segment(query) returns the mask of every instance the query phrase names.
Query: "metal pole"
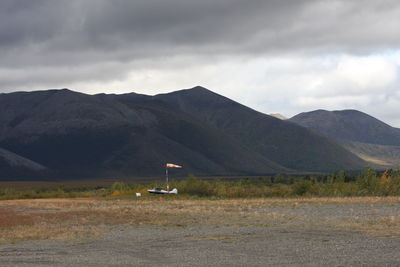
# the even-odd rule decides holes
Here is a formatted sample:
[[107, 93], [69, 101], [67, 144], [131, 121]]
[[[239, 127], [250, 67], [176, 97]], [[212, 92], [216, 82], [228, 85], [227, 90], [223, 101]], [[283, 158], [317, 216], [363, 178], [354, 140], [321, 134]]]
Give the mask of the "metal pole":
[[168, 169], [166, 166], [166, 177], [167, 191], [169, 191], [169, 186], [168, 173]]

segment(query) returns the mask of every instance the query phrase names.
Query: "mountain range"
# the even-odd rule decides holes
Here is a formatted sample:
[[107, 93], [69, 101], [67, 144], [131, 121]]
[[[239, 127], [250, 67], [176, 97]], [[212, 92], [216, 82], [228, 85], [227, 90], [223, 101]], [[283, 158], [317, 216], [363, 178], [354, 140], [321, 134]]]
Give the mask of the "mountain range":
[[[360, 155], [350, 151], [349, 146], [344, 147], [342, 140], [303, 123], [296, 117], [289, 120], [281, 120], [254, 110], [200, 86], [189, 89], [152, 96], [133, 93], [125, 94], [105, 94], [89, 95], [72, 91], [67, 89], [0, 94], [0, 179], [70, 179], [104, 177], [131, 177], [160, 176], [163, 172], [163, 164], [170, 162], [185, 166], [182, 171], [175, 171], [177, 175], [189, 174], [213, 176], [230, 175], [264, 175], [281, 173], [328, 172], [342, 170], [358, 170], [369, 164]], [[383, 145], [397, 146], [395, 134], [382, 138], [388, 142]]]
[[400, 166], [400, 129], [391, 126], [365, 113], [355, 110], [330, 111], [322, 110], [316, 110], [316, 111], [301, 113], [288, 120], [325, 135], [335, 140], [350, 151], [366, 161], [371, 165], [378, 168], [396, 167]]

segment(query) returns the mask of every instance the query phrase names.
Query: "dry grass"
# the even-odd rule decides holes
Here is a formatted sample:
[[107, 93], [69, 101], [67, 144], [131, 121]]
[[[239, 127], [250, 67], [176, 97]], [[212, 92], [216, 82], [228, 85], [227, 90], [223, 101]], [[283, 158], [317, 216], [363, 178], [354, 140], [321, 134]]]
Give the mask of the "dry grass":
[[[321, 225], [321, 221], [304, 216], [297, 216], [285, 211], [312, 203], [320, 203], [322, 209], [324, 204], [333, 203], [339, 204], [358, 203], [372, 204], [377, 203], [386, 203], [391, 204], [400, 202], [400, 197], [354, 197], [350, 198], [308, 198], [286, 199], [240, 199], [218, 200], [175, 200], [170, 198], [161, 200], [157, 198], [150, 200], [146, 199], [130, 200], [82, 199], [52, 199], [14, 200], [0, 201], [0, 243], [6, 243], [30, 240], [48, 239], [53, 240], [73, 240], [99, 236], [105, 233], [112, 225], [149, 226], [164, 226], [183, 227], [191, 225], [256, 225], [261, 226], [282, 225]], [[350, 220], [340, 222], [334, 221], [327, 222], [330, 226], [339, 228], [352, 229], [376, 233], [386, 233], [390, 227], [390, 235], [400, 234], [400, 217], [388, 217], [382, 216], [375, 220], [366, 219], [355, 217]], [[272, 211], [267, 208], [276, 206], [285, 208], [280, 212]]]
[[43, 211], [31, 213], [28, 209], [21, 210], [18, 206], [14, 207], [0, 208], [0, 243], [19, 242], [17, 241], [44, 239], [61, 240], [74, 240], [78, 238], [84, 238], [101, 235], [99, 229], [92, 227], [85, 222], [90, 215], [89, 212], [50, 212]]

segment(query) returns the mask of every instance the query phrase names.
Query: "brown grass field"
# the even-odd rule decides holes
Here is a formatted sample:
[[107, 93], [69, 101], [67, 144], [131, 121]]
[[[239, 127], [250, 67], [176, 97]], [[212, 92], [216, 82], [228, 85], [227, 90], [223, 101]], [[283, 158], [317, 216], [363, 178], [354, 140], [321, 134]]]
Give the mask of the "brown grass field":
[[[400, 236], [400, 213], [396, 212], [400, 203], [400, 197], [363, 197], [341, 198], [312, 198], [278, 199], [269, 198], [251, 199], [205, 200], [188, 200], [154, 196], [153, 198], [127, 200], [123, 199], [86, 198], [76, 199], [60, 199], [8, 200], [0, 201], [0, 244], [7, 244], [30, 240], [46, 240], [69, 241], [99, 238], [105, 234], [114, 226], [139, 227], [184, 227], [200, 225], [223, 226], [283, 226], [291, 228], [303, 228], [345, 230], [356, 231], [376, 236], [396, 237]], [[222, 237], [212, 237], [202, 237], [209, 240]]]

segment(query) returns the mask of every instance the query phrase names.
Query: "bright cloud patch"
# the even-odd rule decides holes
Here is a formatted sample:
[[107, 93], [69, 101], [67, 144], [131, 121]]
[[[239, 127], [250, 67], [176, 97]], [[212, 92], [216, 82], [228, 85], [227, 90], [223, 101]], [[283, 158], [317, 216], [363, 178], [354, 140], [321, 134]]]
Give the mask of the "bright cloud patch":
[[240, 58], [231, 59], [219, 58], [212, 62], [205, 62], [195, 57], [167, 59], [161, 63], [142, 62], [138, 65], [127, 65], [131, 70], [124, 76], [117, 79], [97, 82], [93, 81], [72, 83], [70, 87], [91, 93], [104, 92], [129, 92], [134, 91], [139, 93], [154, 94], [192, 87], [196, 85], [201, 85], [244, 104], [266, 113], [278, 112], [288, 116], [292, 116], [300, 112], [316, 109], [359, 109], [378, 117], [384, 118], [389, 123], [400, 126], [400, 121], [395, 115], [400, 104], [399, 79], [398, 70], [399, 64], [396, 58], [385, 55], [365, 56], [334, 55], [330, 56], [304, 57], [263, 57], [251, 60]]

